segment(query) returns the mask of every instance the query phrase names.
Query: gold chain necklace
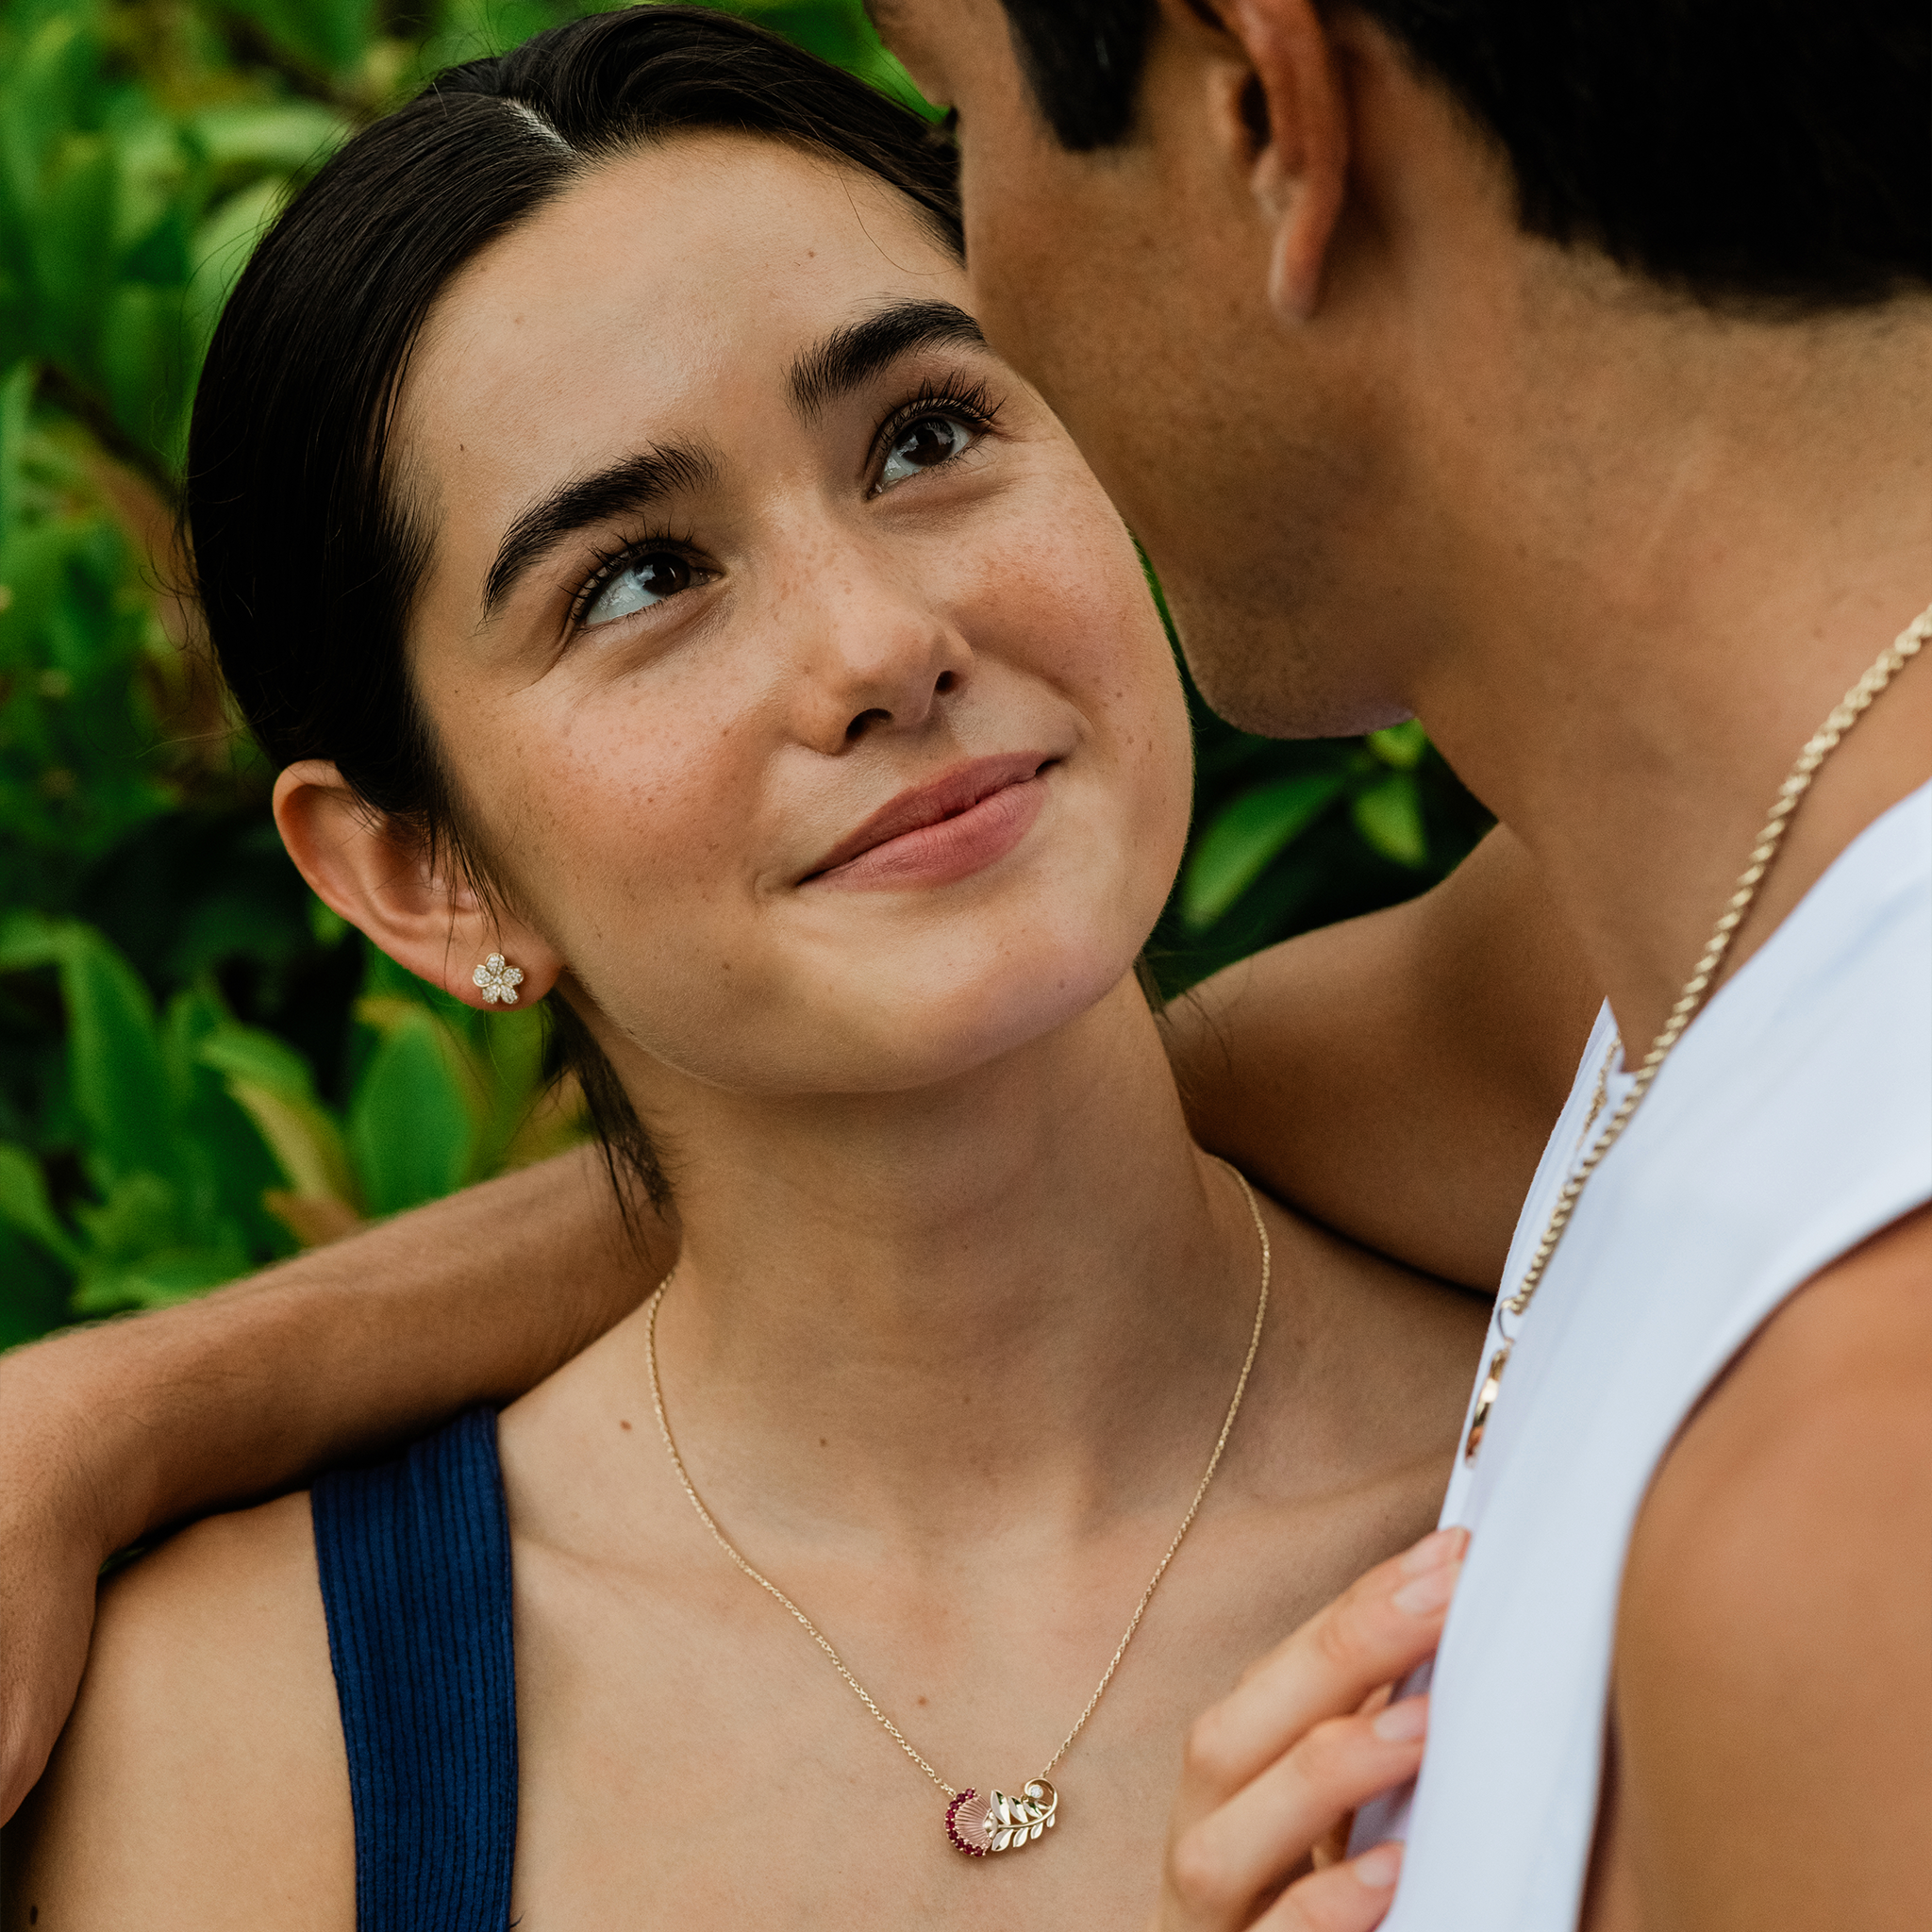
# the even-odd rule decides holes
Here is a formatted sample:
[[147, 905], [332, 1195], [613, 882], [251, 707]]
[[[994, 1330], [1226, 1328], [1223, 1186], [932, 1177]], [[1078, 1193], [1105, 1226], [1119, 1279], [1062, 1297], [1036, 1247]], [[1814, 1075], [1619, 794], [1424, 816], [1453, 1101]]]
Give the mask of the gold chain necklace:
[[1056, 1823], [1058, 1797], [1048, 1777], [1074, 1743], [1108, 1689], [1157, 1589], [1191, 1525], [1216, 1473], [1238, 1416], [1261, 1338], [1269, 1299], [1272, 1258], [1268, 1233], [1246, 1178], [1228, 1166], [1240, 1186], [1258, 1239], [1261, 1263], [1259, 1294], [1251, 1338], [1231, 1401], [1208, 1463], [1183, 1519], [1134, 1609], [1124, 1635], [1086, 1707], [1040, 1774], [1011, 1796], [996, 1790], [984, 1799], [972, 1788], [957, 1790], [923, 1757], [853, 1674], [830, 1641], [797, 1604], [751, 1564], [728, 1540], [698, 1494], [675, 1445], [666, 1417], [657, 1364], [656, 1324], [670, 1275], [655, 1291], [647, 1307], [645, 1354], [654, 1409], [661, 1438], [686, 1495], [713, 1540], [741, 1571], [775, 1599], [816, 1642], [860, 1702], [907, 1756], [950, 1800], [944, 1820], [947, 1838], [958, 1851], [974, 1857], [1020, 1848], [1038, 1840]]
[[[1596, 1140], [1579, 1158], [1562, 1189], [1518, 1290], [1499, 1305], [1498, 1324], [1503, 1339], [1489, 1364], [1472, 1413], [1463, 1453], [1466, 1463], [1476, 1457], [1524, 1317], [1552, 1260], [1587, 1183], [1624, 1130], [1664, 1062], [1706, 1000], [1718, 969], [1779, 851], [1789, 823], [1826, 757], [1932, 635], [1932, 606], [1900, 634], [1831, 712], [1805, 746], [1781, 787], [1742, 874], [1696, 966], [1623, 1098]], [[1606, 1099], [1607, 1068], [1583, 1131], [1587, 1135]], [[1514, 1334], [1503, 1325], [1505, 1317], [1520, 1325]]]

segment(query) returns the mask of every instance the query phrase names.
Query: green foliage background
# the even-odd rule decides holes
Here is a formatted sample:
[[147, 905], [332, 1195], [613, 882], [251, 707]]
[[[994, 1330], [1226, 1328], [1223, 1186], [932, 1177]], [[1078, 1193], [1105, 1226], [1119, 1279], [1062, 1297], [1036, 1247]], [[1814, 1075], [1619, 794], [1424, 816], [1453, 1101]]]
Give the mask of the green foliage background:
[[[170, 523], [192, 382], [220, 306], [264, 222], [338, 142], [443, 65], [508, 45], [585, 8], [565, 0], [7, 0], [0, 11], [0, 1348], [74, 1320], [177, 1301], [315, 1242], [558, 1148], [580, 1131], [570, 1096], [550, 1091], [539, 1013], [479, 1015], [409, 979], [313, 900], [284, 857], [266, 811], [270, 774], [192, 649], [193, 616], [176, 593]], [[1170, 991], [1275, 937], [1407, 896], [1459, 858], [1485, 823], [1413, 725], [1345, 742], [1282, 745], [1242, 737], [1197, 708], [1199, 775], [1195, 841], [1152, 957]], [[852, 0], [738, 0], [737, 9], [915, 101]]]

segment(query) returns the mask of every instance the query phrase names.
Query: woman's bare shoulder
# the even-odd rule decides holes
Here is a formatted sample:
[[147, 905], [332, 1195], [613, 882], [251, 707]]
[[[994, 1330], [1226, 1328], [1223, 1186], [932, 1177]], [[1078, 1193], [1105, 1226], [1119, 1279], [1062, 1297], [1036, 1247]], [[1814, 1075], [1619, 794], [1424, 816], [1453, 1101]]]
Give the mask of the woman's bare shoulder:
[[274, 1925], [281, 1932], [349, 1932], [355, 1922], [353, 1827], [348, 1781], [306, 1494], [196, 1524], [123, 1572], [104, 1589], [88, 1668], [75, 1708], [42, 1784], [8, 1834], [5, 1932], [14, 1928], [222, 1932]]

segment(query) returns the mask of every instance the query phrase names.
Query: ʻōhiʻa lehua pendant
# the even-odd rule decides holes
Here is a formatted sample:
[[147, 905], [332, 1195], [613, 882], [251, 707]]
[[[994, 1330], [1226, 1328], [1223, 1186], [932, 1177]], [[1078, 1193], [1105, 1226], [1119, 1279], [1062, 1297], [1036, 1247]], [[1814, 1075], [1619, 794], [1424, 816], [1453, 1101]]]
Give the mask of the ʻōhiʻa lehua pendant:
[[1054, 1824], [1058, 1798], [1053, 1785], [1042, 1778], [1027, 1781], [1021, 1795], [1011, 1797], [996, 1790], [984, 1798], [969, 1788], [954, 1796], [945, 1815], [948, 1839], [959, 1852], [974, 1857], [1019, 1848], [1039, 1839]]

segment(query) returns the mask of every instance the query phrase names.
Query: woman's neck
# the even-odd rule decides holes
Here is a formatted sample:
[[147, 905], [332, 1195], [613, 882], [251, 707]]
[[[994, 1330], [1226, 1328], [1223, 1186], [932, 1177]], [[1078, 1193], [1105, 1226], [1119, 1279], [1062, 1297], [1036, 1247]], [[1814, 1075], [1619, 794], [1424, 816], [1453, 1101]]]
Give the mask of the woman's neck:
[[1239, 1188], [1193, 1149], [1154, 1020], [1130, 979], [1076, 1022], [937, 1091], [774, 1100], [707, 1091], [680, 1095], [670, 1141], [684, 1238], [683, 1257], [661, 1310], [658, 1340], [667, 1403], [681, 1439], [700, 1443], [712, 1485], [758, 1498], [759, 1509], [841, 1516], [919, 1539], [969, 1531], [1012, 1507], [1024, 1466], [1036, 1504], [1070, 1516], [1164, 1501], [1198, 1464], [1241, 1359], [1258, 1290], [1259, 1248]]

